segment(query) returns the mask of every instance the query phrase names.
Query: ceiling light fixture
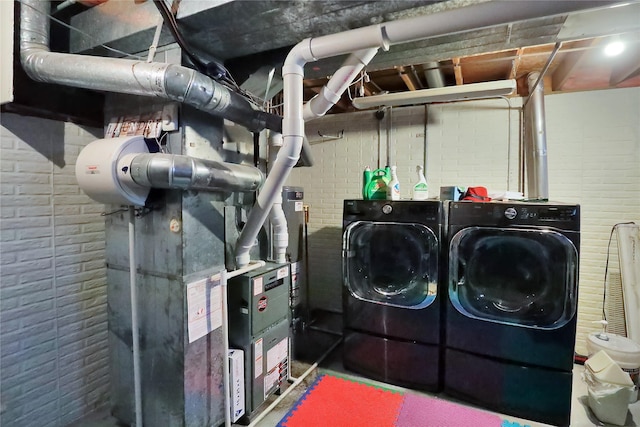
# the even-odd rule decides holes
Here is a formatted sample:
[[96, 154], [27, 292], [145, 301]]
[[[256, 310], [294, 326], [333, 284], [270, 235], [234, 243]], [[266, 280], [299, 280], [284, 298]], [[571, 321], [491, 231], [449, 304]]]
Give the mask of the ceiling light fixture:
[[508, 95], [512, 94], [516, 88], [516, 80], [505, 80], [461, 85], [402, 92], [377, 95], [355, 98], [352, 102], [355, 108], [360, 109], [365, 109], [380, 106], [399, 106], [415, 104], [422, 104], [438, 102], [447, 102], [478, 99], [490, 98]]
[[619, 55], [624, 51], [625, 47], [624, 43], [620, 40], [616, 38], [612, 40], [605, 46], [604, 51], [605, 55], [611, 57]]

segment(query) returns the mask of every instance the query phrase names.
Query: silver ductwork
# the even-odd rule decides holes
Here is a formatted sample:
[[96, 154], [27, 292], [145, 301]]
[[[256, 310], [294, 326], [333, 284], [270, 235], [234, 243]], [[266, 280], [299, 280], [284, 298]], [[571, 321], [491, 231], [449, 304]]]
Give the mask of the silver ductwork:
[[528, 199], [545, 200], [549, 199], [546, 132], [543, 78], [539, 79], [540, 73], [534, 72], [527, 75], [527, 81], [529, 89], [529, 99], [525, 107], [524, 113], [525, 123], [525, 157], [527, 188], [527, 195]]
[[439, 66], [438, 62], [430, 62], [425, 64], [424, 75], [427, 82], [428, 88], [438, 88], [445, 87], [445, 82], [443, 73]]
[[253, 191], [258, 190], [264, 180], [264, 176], [260, 170], [255, 167], [195, 158], [186, 156], [156, 153], [135, 155], [130, 164], [130, 172], [132, 180], [141, 186], [154, 188], [192, 190]]
[[89, 197], [99, 202], [110, 204], [144, 206], [151, 188], [214, 191], [256, 191], [263, 183], [264, 177], [261, 171], [253, 166], [228, 163], [185, 156], [160, 153], [149, 153], [144, 137], [140, 136], [101, 139], [91, 142], [77, 155], [75, 175], [80, 187]]
[[27, 74], [36, 81], [96, 90], [162, 98], [187, 104], [214, 115], [222, 117], [244, 126], [251, 131], [260, 131], [266, 128], [281, 131], [282, 121], [279, 116], [256, 110], [248, 100], [203, 74], [186, 67], [163, 63], [153, 63], [115, 58], [107, 58], [50, 52], [49, 47], [49, 2], [37, 0], [21, 0], [20, 41], [21, 62]]

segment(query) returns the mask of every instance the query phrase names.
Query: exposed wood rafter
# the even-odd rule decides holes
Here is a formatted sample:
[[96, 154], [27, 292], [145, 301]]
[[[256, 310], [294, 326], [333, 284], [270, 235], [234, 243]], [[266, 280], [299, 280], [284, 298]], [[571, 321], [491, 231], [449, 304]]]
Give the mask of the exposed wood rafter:
[[398, 71], [399, 76], [405, 84], [410, 91], [415, 91], [421, 87], [421, 83], [416, 81], [415, 73], [412, 72], [410, 68], [399, 66], [395, 67]]
[[552, 75], [552, 87], [553, 91], [562, 91], [566, 84], [576, 73], [585, 62], [589, 56], [592, 47], [596, 46], [598, 42], [598, 39], [592, 39], [581, 43], [580, 47], [584, 47], [584, 50], [570, 52], [564, 55], [564, 59], [560, 63]]
[[464, 81], [462, 72], [462, 68], [460, 62], [461, 57], [454, 57], [456, 58], [452, 58], [452, 60], [454, 68], [454, 73], [456, 84], [457, 85], [463, 85]]

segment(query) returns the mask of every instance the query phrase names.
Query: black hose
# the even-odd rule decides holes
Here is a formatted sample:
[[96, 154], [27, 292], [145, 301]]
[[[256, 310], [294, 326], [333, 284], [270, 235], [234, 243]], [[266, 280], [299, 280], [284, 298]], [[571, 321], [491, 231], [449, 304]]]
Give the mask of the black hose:
[[196, 70], [216, 80], [222, 80], [236, 86], [225, 67], [218, 61], [212, 61], [208, 63], [203, 62], [200, 58], [195, 55], [182, 36], [179, 30], [177, 22], [173, 14], [163, 0], [154, 0], [154, 3], [161, 15], [165, 24], [166, 24], [175, 40], [188, 58]]

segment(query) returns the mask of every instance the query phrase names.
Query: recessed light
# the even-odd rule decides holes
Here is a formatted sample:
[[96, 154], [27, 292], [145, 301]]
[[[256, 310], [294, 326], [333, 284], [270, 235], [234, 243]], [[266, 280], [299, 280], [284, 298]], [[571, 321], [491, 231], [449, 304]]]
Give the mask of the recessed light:
[[605, 55], [610, 57], [619, 55], [620, 54], [624, 51], [625, 47], [624, 43], [618, 40], [614, 40], [606, 45], [604, 51]]

